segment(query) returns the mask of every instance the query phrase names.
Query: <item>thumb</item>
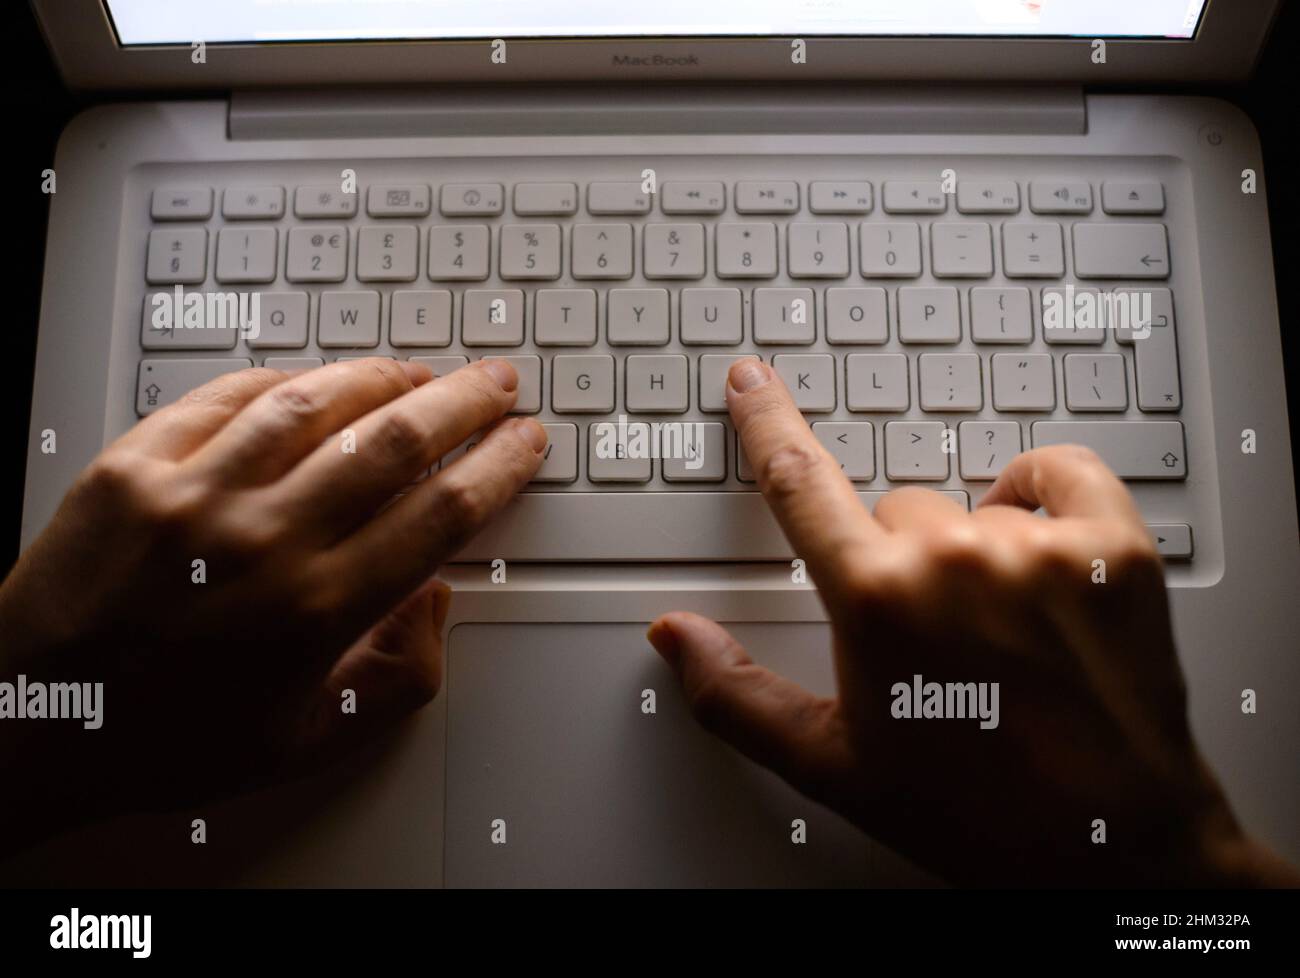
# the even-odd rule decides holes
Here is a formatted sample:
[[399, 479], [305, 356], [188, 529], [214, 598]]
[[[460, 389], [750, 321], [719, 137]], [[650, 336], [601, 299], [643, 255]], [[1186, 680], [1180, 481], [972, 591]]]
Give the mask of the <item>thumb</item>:
[[451, 589], [442, 581], [430, 580], [401, 602], [340, 657], [322, 683], [311, 706], [301, 745], [306, 753], [325, 764], [383, 732], [431, 700], [440, 688], [442, 673], [442, 650], [441, 633], [450, 605]]
[[753, 662], [743, 647], [719, 624], [701, 616], [682, 611], [663, 615], [649, 626], [647, 638], [678, 676], [691, 711], [700, 724], [757, 763], [773, 771], [797, 789], [821, 802], [839, 793], [852, 772], [852, 759], [836, 699], [818, 697], [795, 683]]

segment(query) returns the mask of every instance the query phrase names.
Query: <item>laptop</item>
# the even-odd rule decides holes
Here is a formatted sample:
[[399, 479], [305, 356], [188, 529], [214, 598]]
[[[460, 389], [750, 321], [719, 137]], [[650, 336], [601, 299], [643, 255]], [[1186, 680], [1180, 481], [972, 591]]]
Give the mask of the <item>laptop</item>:
[[[657, 614], [684, 608], [724, 621], [757, 658], [818, 691], [834, 690], [825, 616], [762, 501], [723, 404], [723, 376], [736, 357], [758, 356], [774, 365], [868, 507], [893, 487], [921, 483], [972, 507], [1019, 450], [1065, 441], [1091, 445], [1130, 485], [1165, 563], [1195, 732], [1245, 824], [1284, 856], [1300, 861], [1300, 789], [1294, 766], [1300, 711], [1269, 698], [1300, 685], [1297, 524], [1264, 174], [1257, 135], [1245, 115], [1193, 88], [1248, 77], [1276, 10], [1273, 0], [902, 0], [877, 3], [545, 3], [34, 0], [58, 67], [73, 88], [121, 95], [74, 118], [57, 148], [22, 522], [24, 546], [40, 533], [75, 476], [107, 442], [199, 383], [251, 365], [305, 367], [363, 355], [422, 360], [440, 374], [483, 356], [508, 356], [521, 377], [518, 409], [546, 425], [551, 447], [536, 482], [441, 574], [454, 586], [444, 687], [435, 701], [381, 744], [321, 777], [193, 812], [132, 818], [90, 828], [19, 861], [14, 877], [74, 883], [390, 886], [932, 885], [935, 880], [698, 730], [643, 631]], [[155, 295], [258, 296], [260, 328], [160, 329], [151, 318]], [[678, 458], [598, 450], [602, 431], [681, 424], [693, 448]], [[207, 843], [191, 844], [190, 817], [206, 819]], [[41, 454], [41, 431], [58, 430], [58, 454]], [[1259, 713], [1242, 712], [1244, 690], [1258, 692]]]

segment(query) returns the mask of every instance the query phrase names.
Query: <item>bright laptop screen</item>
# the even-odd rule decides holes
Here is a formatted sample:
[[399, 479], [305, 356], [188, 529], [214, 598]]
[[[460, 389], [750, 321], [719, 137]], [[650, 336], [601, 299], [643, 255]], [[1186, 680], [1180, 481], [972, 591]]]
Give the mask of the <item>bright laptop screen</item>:
[[561, 37], [884, 36], [1143, 38], [1192, 39], [1209, 0], [704, 0], [457, 0], [105, 0], [121, 44], [128, 46], [215, 43]]

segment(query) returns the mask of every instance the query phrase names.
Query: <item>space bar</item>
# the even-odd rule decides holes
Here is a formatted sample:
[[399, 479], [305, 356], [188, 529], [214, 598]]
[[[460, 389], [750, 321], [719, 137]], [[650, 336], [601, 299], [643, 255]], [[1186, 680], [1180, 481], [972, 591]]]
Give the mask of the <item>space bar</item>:
[[[489, 561], [497, 558], [525, 561], [732, 561], [789, 560], [793, 553], [761, 495], [756, 492], [573, 492], [565, 493], [523, 493], [455, 558], [459, 561]], [[857, 493], [868, 508], [885, 494], [882, 490]], [[944, 492], [968, 508], [969, 500], [965, 491]]]

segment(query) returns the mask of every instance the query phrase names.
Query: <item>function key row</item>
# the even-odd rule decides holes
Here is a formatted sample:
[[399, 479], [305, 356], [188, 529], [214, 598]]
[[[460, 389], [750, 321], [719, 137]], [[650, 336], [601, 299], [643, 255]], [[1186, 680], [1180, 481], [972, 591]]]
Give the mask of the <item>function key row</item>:
[[[570, 216], [578, 213], [582, 195], [579, 184], [568, 182], [516, 183], [511, 191], [501, 183], [452, 183], [441, 185], [437, 195], [439, 212], [446, 217], [496, 216], [505, 212], [508, 200], [517, 216]], [[956, 211], [965, 214], [1016, 214], [1022, 209], [1020, 184], [1012, 180], [968, 180], [957, 182], [955, 194], [949, 194], [941, 181], [889, 181], [881, 183], [881, 207], [889, 214], [943, 214], [949, 210], [949, 196], [955, 196]], [[732, 188], [733, 209], [740, 214], [795, 214], [802, 208], [802, 186], [796, 181], [737, 181]], [[721, 181], [672, 181], [665, 181], [659, 189], [659, 208], [663, 214], [721, 214], [727, 209], [728, 185]], [[434, 194], [428, 184], [376, 184], [364, 190], [366, 213], [375, 218], [423, 217], [432, 213]], [[1038, 180], [1028, 183], [1029, 210], [1037, 214], [1084, 215], [1094, 212], [1094, 190], [1088, 181]], [[807, 209], [816, 214], [868, 214], [875, 205], [874, 185], [866, 181], [811, 181], [807, 186]], [[221, 193], [222, 216], [231, 220], [275, 220], [285, 216], [287, 195], [283, 186], [232, 186]], [[344, 192], [341, 185], [303, 185], [293, 189], [293, 214], [300, 219], [339, 219], [354, 217], [360, 209], [361, 192]], [[1101, 186], [1102, 211], [1115, 215], [1159, 215], [1166, 209], [1163, 184], [1146, 181], [1105, 181]], [[638, 182], [593, 182], [586, 186], [586, 209], [590, 215], [649, 215], [654, 195]], [[166, 187], [153, 191], [150, 214], [157, 221], [208, 220], [214, 213], [214, 190], [210, 187]]]

